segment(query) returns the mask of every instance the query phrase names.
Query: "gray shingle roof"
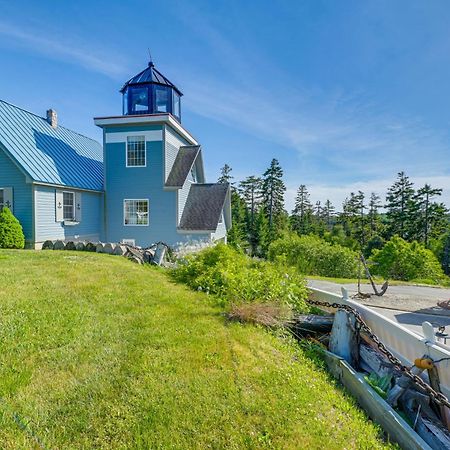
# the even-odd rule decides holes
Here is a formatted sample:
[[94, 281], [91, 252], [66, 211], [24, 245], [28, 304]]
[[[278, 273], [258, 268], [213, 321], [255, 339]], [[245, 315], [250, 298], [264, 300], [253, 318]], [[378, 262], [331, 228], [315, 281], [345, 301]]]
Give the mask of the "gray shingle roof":
[[95, 190], [99, 191], [103, 189], [103, 156], [102, 145], [96, 141], [59, 125], [55, 129], [42, 117], [0, 100], [0, 144], [16, 162], [34, 181], [52, 184]]
[[170, 173], [166, 182], [166, 187], [176, 187], [181, 188], [184, 184], [189, 173], [200, 151], [200, 146], [196, 145], [197, 146], [181, 146], [178, 153]]
[[223, 210], [229, 187], [229, 183], [216, 183], [214, 184], [192, 184], [181, 219], [179, 228], [182, 230], [203, 231], [216, 231], [222, 211]]

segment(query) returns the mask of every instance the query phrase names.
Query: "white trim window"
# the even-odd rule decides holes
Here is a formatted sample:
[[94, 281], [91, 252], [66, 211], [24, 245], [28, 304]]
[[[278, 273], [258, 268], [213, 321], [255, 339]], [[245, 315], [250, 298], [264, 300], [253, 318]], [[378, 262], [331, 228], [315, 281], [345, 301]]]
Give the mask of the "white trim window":
[[149, 199], [124, 199], [124, 226], [149, 226]]
[[2, 210], [5, 205], [5, 198], [4, 189], [0, 189], [0, 211], [2, 211]]
[[63, 191], [63, 220], [66, 221], [74, 221], [75, 219], [75, 196], [74, 192], [71, 192]]
[[127, 136], [126, 161], [126, 167], [146, 167], [146, 147], [145, 136]]

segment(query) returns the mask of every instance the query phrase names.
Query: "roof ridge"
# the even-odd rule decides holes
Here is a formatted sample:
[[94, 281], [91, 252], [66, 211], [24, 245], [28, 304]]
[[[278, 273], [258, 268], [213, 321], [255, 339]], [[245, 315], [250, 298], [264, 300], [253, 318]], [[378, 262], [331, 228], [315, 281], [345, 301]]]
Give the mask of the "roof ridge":
[[[0, 103], [3, 103], [17, 109], [34, 116], [47, 122], [46, 118], [24, 108], [12, 103], [2, 99], [0, 99]], [[62, 128], [76, 134], [92, 141], [100, 145], [102, 144], [93, 138], [90, 137], [80, 133], [72, 129], [65, 126], [61, 125], [58, 124], [58, 127]]]

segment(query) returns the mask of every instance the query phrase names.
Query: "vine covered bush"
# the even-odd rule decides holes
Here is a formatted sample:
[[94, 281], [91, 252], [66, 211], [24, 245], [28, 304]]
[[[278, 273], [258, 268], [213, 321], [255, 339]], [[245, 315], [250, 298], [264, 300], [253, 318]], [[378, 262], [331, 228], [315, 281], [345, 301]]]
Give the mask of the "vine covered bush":
[[272, 243], [269, 248], [268, 256], [271, 261], [282, 260], [291, 266], [295, 266], [301, 274], [310, 275], [316, 275], [330, 277], [352, 278], [358, 276], [358, 257], [357, 253], [347, 248], [337, 244], [331, 244], [316, 236], [308, 235], [299, 236], [294, 234], [288, 234]]
[[433, 252], [417, 242], [410, 243], [397, 236], [395, 236], [386, 243], [382, 249], [375, 249], [370, 259], [374, 264], [371, 270], [375, 274], [388, 278], [407, 281], [414, 280], [424, 280], [439, 284], [445, 277], [444, 273], [440, 264]]
[[25, 243], [25, 239], [22, 227], [20, 223], [17, 219], [7, 207], [4, 207], [0, 212], [0, 248], [15, 249], [20, 249], [24, 248]]
[[218, 297], [222, 305], [259, 302], [286, 305], [297, 311], [308, 311], [305, 301], [307, 297], [307, 289], [304, 280], [295, 270], [265, 261], [253, 259], [224, 244], [219, 244], [213, 247], [208, 248], [198, 253], [188, 256], [179, 262], [178, 267], [174, 269], [173, 274], [177, 280], [187, 284], [192, 288]]

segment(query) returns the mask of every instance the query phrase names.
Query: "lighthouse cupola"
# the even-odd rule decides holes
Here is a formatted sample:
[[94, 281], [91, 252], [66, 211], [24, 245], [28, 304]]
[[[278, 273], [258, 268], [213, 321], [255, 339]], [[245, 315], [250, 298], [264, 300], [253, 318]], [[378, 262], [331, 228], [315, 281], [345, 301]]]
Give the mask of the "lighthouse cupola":
[[123, 94], [123, 115], [162, 114], [170, 113], [181, 123], [181, 91], [160, 72], [155, 67], [152, 61], [149, 61], [148, 67], [133, 77], [125, 83], [120, 92]]

